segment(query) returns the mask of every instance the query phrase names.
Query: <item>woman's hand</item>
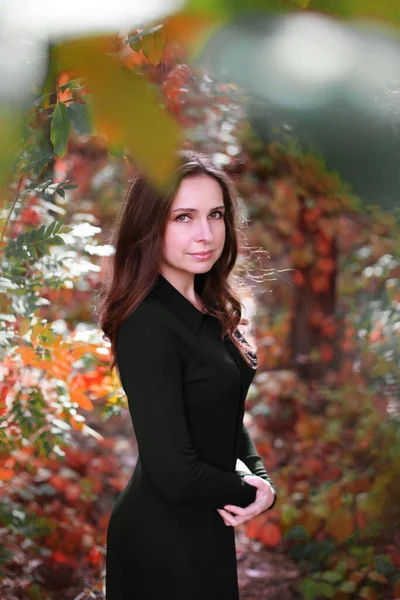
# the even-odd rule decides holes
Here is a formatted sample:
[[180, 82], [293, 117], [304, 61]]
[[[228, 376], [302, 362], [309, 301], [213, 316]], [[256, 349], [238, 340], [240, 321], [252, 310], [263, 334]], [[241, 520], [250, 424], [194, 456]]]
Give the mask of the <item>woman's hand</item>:
[[[234, 525], [234, 517], [232, 517], [231, 513], [223, 509], [217, 509], [224, 521], [225, 525], [229, 526], [230, 525]], [[245, 463], [238, 458], [236, 462], [235, 470], [247, 473], [252, 476], [252, 474], [250, 470]]]
[[217, 509], [224, 521], [225, 525], [232, 526], [239, 525], [253, 518], [271, 506], [275, 497], [275, 493], [269, 482], [255, 475], [247, 475], [243, 477], [246, 482], [257, 487], [256, 500], [245, 508], [234, 505], [225, 505], [224, 509]]

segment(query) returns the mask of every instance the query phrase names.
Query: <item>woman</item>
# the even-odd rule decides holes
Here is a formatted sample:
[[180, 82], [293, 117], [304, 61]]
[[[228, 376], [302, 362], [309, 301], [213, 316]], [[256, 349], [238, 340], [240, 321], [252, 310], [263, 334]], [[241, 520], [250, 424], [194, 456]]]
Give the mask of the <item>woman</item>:
[[[106, 600], [235, 600], [239, 599], [234, 531], [233, 527], [272, 507], [276, 500], [276, 492], [243, 422], [245, 396], [256, 371], [256, 356], [237, 327], [241, 320], [241, 303], [227, 281], [236, 261], [238, 252], [237, 199], [232, 181], [204, 155], [192, 150], [180, 150], [177, 172], [161, 190], [155, 190], [143, 176], [138, 175], [128, 188], [113, 242], [115, 248], [111, 274], [101, 310], [101, 326], [111, 342], [113, 355], [126, 396], [138, 446], [139, 456], [133, 475], [113, 508], [107, 532], [106, 579]], [[243, 468], [234, 471], [238, 458]]]

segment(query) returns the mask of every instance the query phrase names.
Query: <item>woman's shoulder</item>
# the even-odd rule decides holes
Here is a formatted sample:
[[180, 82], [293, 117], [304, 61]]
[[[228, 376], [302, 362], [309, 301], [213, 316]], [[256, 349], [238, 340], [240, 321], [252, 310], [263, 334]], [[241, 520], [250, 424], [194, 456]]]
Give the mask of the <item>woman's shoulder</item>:
[[153, 342], [157, 339], [163, 340], [172, 336], [173, 329], [168, 313], [162, 303], [158, 302], [156, 296], [148, 295], [135, 309], [126, 316], [120, 326], [120, 331], [125, 333], [134, 334], [141, 336], [151, 335]]
[[118, 367], [121, 371], [129, 371], [134, 363], [141, 364], [148, 360], [155, 364], [160, 361], [176, 365], [176, 361], [183, 362], [184, 353], [178, 338], [174, 333], [173, 328], [166, 317], [163, 307], [152, 299], [146, 297], [138, 306], [125, 317], [118, 330], [115, 350]]

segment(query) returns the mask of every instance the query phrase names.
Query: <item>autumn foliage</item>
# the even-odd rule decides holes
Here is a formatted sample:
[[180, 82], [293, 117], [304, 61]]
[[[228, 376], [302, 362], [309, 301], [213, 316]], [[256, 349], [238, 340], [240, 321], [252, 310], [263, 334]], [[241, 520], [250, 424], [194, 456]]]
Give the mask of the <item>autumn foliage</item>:
[[[102, 43], [127, 72], [140, 72], [159, 89], [165, 107], [198, 146], [228, 157], [227, 170], [236, 181], [249, 221], [246, 233], [249, 246], [266, 248], [271, 257], [270, 265], [255, 263], [249, 279], [272, 265], [276, 278], [253, 286], [258, 308], [254, 320], [259, 368], [248, 397], [247, 416], [258, 450], [277, 486], [279, 499], [274, 508], [245, 525], [247, 535], [297, 561], [303, 573], [296, 589], [305, 599], [324, 598], [375, 600], [400, 596], [400, 490], [398, 378], [399, 339], [398, 246], [396, 217], [377, 209], [365, 212], [347, 186], [316, 157], [274, 144], [267, 147], [249, 129], [236, 85], [218, 83], [188, 65], [183, 47], [167, 42], [161, 29], [130, 44], [104, 37]], [[96, 118], [100, 131], [88, 133], [83, 123], [90, 123], [90, 89], [68, 69], [59, 73], [50, 136], [59, 153], [45, 150], [37, 157], [37, 123], [33, 119], [31, 145], [20, 167], [18, 183], [11, 187], [7, 206], [12, 216], [4, 225], [1, 311], [7, 326], [3, 331], [0, 395], [0, 523], [5, 537], [1, 556], [2, 590], [9, 600], [22, 592], [31, 600], [74, 597], [81, 590], [89, 597], [101, 598], [107, 519], [113, 502], [130, 477], [119, 456], [125, 402], [115, 372], [109, 373], [109, 347], [93, 324], [94, 293], [101, 278], [102, 257], [108, 252], [103, 239], [122, 187], [133, 168], [105, 112]], [[43, 181], [43, 169], [52, 158], [52, 179]], [[220, 134], [230, 114], [229, 136]]]

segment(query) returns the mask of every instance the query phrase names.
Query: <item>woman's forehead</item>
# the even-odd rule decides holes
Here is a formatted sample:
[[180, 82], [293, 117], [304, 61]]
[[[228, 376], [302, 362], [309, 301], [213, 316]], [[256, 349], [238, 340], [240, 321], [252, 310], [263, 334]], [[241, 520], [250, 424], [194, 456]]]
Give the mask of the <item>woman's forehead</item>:
[[[200, 176], [184, 178], [180, 184], [172, 204], [173, 208], [185, 208], [186, 210], [190, 208], [197, 209], [199, 205], [209, 204], [214, 206], [215, 201], [219, 202], [219, 204], [223, 206], [223, 193], [220, 184], [213, 177], [201, 175], [203, 176]], [[191, 201], [197, 205], [191, 205]]]

